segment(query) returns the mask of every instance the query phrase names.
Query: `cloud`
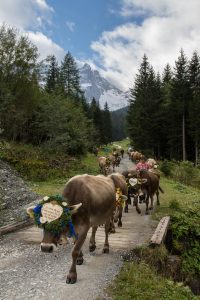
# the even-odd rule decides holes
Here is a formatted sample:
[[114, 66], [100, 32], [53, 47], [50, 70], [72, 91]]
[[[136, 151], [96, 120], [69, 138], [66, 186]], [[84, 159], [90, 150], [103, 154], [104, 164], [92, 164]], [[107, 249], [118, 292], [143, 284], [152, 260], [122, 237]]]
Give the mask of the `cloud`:
[[[101, 74], [125, 90], [133, 86], [135, 74], [137, 73], [142, 57], [145, 53], [156, 71], [162, 72], [167, 63], [173, 65], [179, 54], [180, 49], [183, 48], [187, 56], [190, 57], [194, 50], [200, 51], [200, 24], [199, 19], [200, 1], [196, 0], [192, 0], [188, 1], [184, 0], [179, 1], [167, 0], [159, 1], [161, 0], [123, 0], [120, 14], [128, 18], [129, 22], [115, 28], [111, 31], [104, 31], [98, 41], [91, 42], [91, 47], [95, 54], [93, 61], [97, 65], [102, 65]], [[138, 17], [141, 19], [138, 24]]]
[[55, 43], [49, 38], [47, 36], [40, 32], [27, 32], [29, 39], [33, 44], [37, 46], [40, 54], [40, 59], [43, 59], [47, 57], [47, 55], [52, 55], [53, 53], [56, 57], [58, 61], [61, 61], [63, 58], [65, 54], [65, 50]]
[[1, 0], [0, 3], [0, 21], [1, 25], [4, 22], [11, 26], [18, 27], [16, 28], [27, 30], [31, 28], [35, 28], [40, 27], [44, 24], [50, 22], [51, 16], [52, 11], [53, 13], [53, 8], [48, 5], [45, 0], [33, 0], [29, 1], [25, 0]]
[[66, 25], [68, 29], [72, 32], [74, 31], [75, 23], [70, 21], [66, 21]]
[[32, 43], [37, 46], [40, 54], [40, 59], [44, 58], [50, 54], [54, 54], [58, 60], [62, 59], [64, 55], [64, 49], [54, 42], [47, 36], [42, 32], [47, 24], [48, 27], [51, 23], [51, 18], [54, 11], [52, 7], [47, 4], [46, 0], [0, 0], [0, 25], [4, 23], [7, 25], [15, 27], [19, 29], [21, 34], [27, 34]]

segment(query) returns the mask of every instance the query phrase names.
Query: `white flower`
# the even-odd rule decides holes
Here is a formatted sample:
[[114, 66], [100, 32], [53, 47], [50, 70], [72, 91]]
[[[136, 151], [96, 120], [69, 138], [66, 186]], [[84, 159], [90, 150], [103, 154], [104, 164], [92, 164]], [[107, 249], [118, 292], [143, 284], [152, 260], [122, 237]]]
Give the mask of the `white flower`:
[[50, 198], [47, 196], [46, 196], [42, 199], [45, 201], [46, 201]]
[[45, 223], [47, 222], [47, 219], [44, 217], [40, 217], [40, 223], [44, 224]]
[[62, 202], [63, 207], [64, 206], [67, 206], [67, 203], [66, 202]]

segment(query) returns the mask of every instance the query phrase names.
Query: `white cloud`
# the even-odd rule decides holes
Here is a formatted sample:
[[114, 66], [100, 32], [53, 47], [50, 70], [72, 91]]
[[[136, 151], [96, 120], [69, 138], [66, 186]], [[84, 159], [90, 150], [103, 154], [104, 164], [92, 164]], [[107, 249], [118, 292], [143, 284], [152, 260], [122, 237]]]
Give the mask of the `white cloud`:
[[[156, 71], [162, 71], [167, 62], [173, 65], [179, 54], [180, 49], [183, 48], [187, 56], [190, 57], [194, 50], [200, 51], [200, 24], [199, 20], [200, 0], [192, 0], [188, 1], [184, 0], [162, 0], [122, 0], [121, 15], [131, 17], [133, 21], [117, 27], [112, 31], [107, 31], [102, 34], [98, 41], [92, 42], [91, 47], [96, 53], [94, 60], [98, 65], [102, 65], [101, 73], [107, 78], [111, 80], [123, 89], [129, 89], [133, 84], [133, 80], [141, 62], [142, 57], [145, 52]], [[140, 23], [137, 24], [138, 17], [140, 17]]]
[[55, 43], [49, 38], [47, 36], [40, 32], [29, 32], [27, 33], [29, 38], [32, 42], [32, 43], [38, 47], [40, 55], [40, 59], [43, 59], [47, 57], [47, 55], [51, 55], [54, 54], [59, 62], [60, 61], [63, 59], [63, 58], [65, 54], [65, 50]]
[[0, 0], [0, 25], [4, 23], [7, 25], [15, 27], [19, 29], [22, 34], [27, 34], [32, 43], [37, 46], [40, 54], [41, 59], [45, 58], [48, 54], [54, 54], [58, 60], [62, 59], [64, 55], [64, 49], [54, 42], [47, 36], [41, 32], [44, 28], [47, 23], [47, 25], [51, 24], [51, 16], [54, 11], [52, 7], [47, 4], [46, 0]]
[[66, 21], [66, 25], [68, 29], [72, 32], [73, 32], [75, 27], [75, 23], [70, 21]]
[[26, 29], [35, 28], [39, 27], [45, 23], [51, 22], [50, 21], [52, 11], [53, 13], [53, 8], [49, 6], [48, 5], [45, 0], [30, 0], [32, 1], [24, 0], [1, 0], [0, 3], [0, 23], [4, 22], [9, 25], [14, 26], [20, 29]]

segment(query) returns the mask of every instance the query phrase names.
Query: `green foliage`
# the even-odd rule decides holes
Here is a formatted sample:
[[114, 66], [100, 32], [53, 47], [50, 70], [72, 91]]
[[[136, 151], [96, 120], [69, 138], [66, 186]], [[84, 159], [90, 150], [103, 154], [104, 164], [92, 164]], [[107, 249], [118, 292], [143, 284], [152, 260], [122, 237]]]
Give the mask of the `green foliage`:
[[173, 251], [177, 251], [181, 255], [182, 259], [182, 263], [183, 271], [189, 276], [200, 275], [200, 205], [199, 201], [197, 202], [193, 202], [184, 209], [172, 213], [172, 222], [173, 246]]
[[108, 293], [114, 300], [134, 299], [139, 300], [143, 299], [144, 300], [154, 299], [165, 300], [163, 299], [172, 300], [178, 300], [176, 299], [187, 300], [198, 299], [198, 297], [194, 296], [188, 287], [184, 287], [183, 285], [178, 283], [176, 285], [173, 281], [165, 279], [157, 274], [155, 270], [151, 267], [144, 263], [137, 264], [133, 262], [129, 263], [126, 263], [121, 272], [114, 282], [109, 288]]
[[180, 210], [180, 205], [177, 199], [172, 199], [169, 204], [169, 208], [173, 210]]
[[182, 183], [189, 185], [196, 180], [197, 174], [199, 173], [198, 171], [191, 162], [187, 161], [183, 161], [178, 164], [175, 164], [172, 173], [172, 175], [174, 179]]
[[0, 158], [6, 161], [14, 167], [20, 174], [24, 179], [31, 181], [44, 181], [52, 179], [56, 179], [60, 178], [65, 179], [79, 164], [78, 160], [70, 157], [62, 153], [55, 153], [49, 152], [43, 148], [35, 147], [31, 145], [15, 144], [10, 144], [6, 143], [3, 147], [0, 148]]
[[165, 176], [171, 176], [172, 170], [172, 169], [174, 165], [172, 162], [165, 159], [165, 160], [160, 163], [159, 166], [160, 170], [162, 171]]

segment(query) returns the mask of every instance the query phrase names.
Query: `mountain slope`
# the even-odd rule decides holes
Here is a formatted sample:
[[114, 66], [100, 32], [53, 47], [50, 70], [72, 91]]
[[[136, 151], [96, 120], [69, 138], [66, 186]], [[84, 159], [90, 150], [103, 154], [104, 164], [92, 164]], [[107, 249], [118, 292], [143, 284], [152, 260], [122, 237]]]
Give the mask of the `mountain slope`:
[[80, 80], [81, 86], [85, 93], [85, 96], [88, 102], [90, 103], [93, 97], [97, 100], [102, 108], [104, 107], [105, 102], [107, 102], [110, 110], [113, 111], [121, 108], [127, 106], [128, 102], [128, 93], [124, 92], [123, 92], [112, 84], [107, 81], [106, 79], [101, 76], [97, 70], [92, 70], [90, 66], [88, 64], [84, 64], [79, 70], [80, 76]]

